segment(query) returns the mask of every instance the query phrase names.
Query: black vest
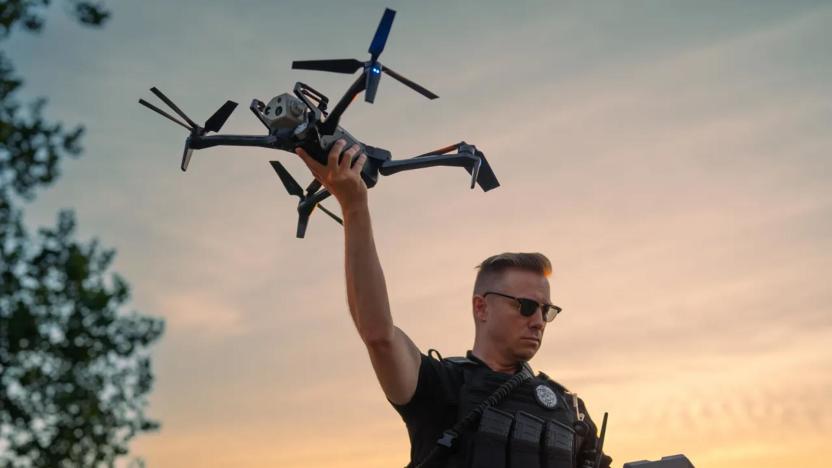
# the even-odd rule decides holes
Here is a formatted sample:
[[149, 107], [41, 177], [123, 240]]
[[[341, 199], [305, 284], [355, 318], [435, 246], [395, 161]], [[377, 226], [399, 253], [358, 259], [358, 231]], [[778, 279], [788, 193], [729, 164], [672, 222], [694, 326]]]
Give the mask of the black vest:
[[[500, 403], [484, 411], [482, 416], [476, 424], [461, 434], [449, 456], [428, 466], [455, 468], [574, 468], [578, 467], [580, 453], [586, 442], [594, 442], [594, 426], [586, 416], [587, 425], [580, 424], [578, 414], [587, 412], [575, 396], [543, 373], [539, 373], [516, 388]], [[457, 421], [461, 419], [511, 377], [507, 374], [495, 372], [469, 352], [467, 358], [450, 358], [443, 360], [452, 364], [451, 369], [461, 373], [463, 382], [455, 398], [458, 405]]]

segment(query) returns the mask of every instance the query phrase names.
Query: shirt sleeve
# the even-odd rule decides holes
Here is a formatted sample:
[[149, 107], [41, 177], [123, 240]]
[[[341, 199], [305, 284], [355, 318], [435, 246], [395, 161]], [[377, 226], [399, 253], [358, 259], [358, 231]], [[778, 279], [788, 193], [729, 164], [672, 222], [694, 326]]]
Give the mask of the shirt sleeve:
[[407, 403], [400, 405], [390, 402], [393, 407], [406, 422], [418, 415], [426, 415], [425, 411], [431, 408], [437, 409], [448, 405], [449, 397], [447, 383], [449, 378], [448, 371], [440, 361], [433, 357], [422, 353], [422, 359], [419, 365], [419, 376], [413, 396]]

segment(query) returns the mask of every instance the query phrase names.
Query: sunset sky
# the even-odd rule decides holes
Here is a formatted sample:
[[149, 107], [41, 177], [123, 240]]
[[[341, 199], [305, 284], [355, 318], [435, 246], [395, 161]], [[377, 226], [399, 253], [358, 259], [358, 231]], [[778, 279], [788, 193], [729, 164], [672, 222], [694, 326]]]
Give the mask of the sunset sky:
[[381, 61], [440, 95], [433, 102], [384, 77], [373, 105], [356, 100], [340, 123], [362, 141], [405, 157], [464, 140], [483, 150], [503, 186], [488, 193], [469, 189], [469, 176], [460, 168], [427, 169], [384, 178], [369, 192], [377, 244], [386, 275], [394, 321], [425, 351], [434, 347], [446, 356], [465, 354], [474, 339], [469, 300], [477, 263], [502, 251], [541, 251], [553, 261], [552, 300], [565, 310], [547, 329], [543, 347], [531, 364], [582, 396], [595, 420], [610, 412], [606, 446], [616, 465], [684, 452], [698, 468], [827, 468], [832, 447], [832, 3], [801, 1], [454, 2], [182, 1], [108, 1], [114, 17], [102, 31], [81, 28], [54, 2], [43, 35], [13, 35], [8, 51], [26, 82], [24, 96], [48, 96], [50, 118], [86, 124], [84, 157], [64, 163], [64, 176], [27, 208], [28, 225], [54, 224], [57, 209], [75, 208], [82, 240], [96, 237], [119, 252], [113, 268], [133, 286], [131, 308], [166, 319], [166, 333], [153, 349], [154, 386], [147, 414], [161, 421], [161, 431], [137, 437], [130, 450], [150, 467], [404, 467], [410, 445], [403, 423], [385, 399], [347, 312], [343, 274], [343, 230], [324, 216], [314, 215], [305, 240], [295, 239], [296, 198], [287, 196], [267, 161], [279, 158], [304, 186], [312, 177], [294, 154], [259, 149], [217, 148], [194, 153], [188, 173], [178, 170], [185, 130], [138, 105], [139, 97], [158, 102], [147, 89], [157, 85], [197, 122], [204, 122], [227, 98], [240, 103], [223, 132], [262, 134], [263, 128], [247, 108], [253, 97], [265, 102], [303, 80], [336, 101], [354, 79], [345, 75], [290, 70], [292, 59], [367, 58], [367, 48], [385, 6], [398, 12]]

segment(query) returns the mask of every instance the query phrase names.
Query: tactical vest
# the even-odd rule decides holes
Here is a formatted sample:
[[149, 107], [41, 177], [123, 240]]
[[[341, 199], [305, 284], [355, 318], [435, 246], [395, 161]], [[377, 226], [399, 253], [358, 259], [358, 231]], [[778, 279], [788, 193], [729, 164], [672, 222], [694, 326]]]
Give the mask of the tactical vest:
[[[550, 379], [543, 372], [516, 387], [502, 402], [484, 411], [478, 423], [460, 436], [455, 449], [443, 466], [458, 468], [576, 468], [578, 464], [578, 452], [583, 443], [582, 434], [576, 433], [576, 424], [581, 429], [576, 409], [577, 398], [568, 393], [565, 388]], [[461, 419], [511, 377], [506, 374], [494, 372], [485, 365], [466, 358], [450, 358], [446, 361], [462, 368], [464, 382], [459, 392], [457, 420]]]

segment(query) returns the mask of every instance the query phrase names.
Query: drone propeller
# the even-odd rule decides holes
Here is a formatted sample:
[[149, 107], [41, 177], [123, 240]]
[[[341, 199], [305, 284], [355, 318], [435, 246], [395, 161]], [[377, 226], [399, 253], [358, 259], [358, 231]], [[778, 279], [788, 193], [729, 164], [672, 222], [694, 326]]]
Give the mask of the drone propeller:
[[409, 87], [415, 91], [421, 94], [430, 99], [434, 99], [438, 98], [438, 96], [425, 88], [410, 80], [394, 71], [390, 68], [385, 66], [386, 67], [382, 67], [382, 71], [398, 81], [403, 84]]
[[368, 50], [371, 55], [371, 61], [375, 62], [385, 47], [395, 16], [395, 11], [387, 7], [380, 21], [375, 34]]
[[153, 87], [149, 90], [153, 93], [172, 109], [188, 123], [192, 128], [199, 127], [182, 111], [169, 99], [159, 90], [155, 87]]
[[193, 130], [193, 128], [179, 120], [169, 114], [143, 99], [139, 99], [139, 103], [147, 107], [172, 121], [177, 124], [189, 130]]
[[279, 161], [270, 161], [270, 163], [280, 179], [289, 194], [299, 197], [302, 202], [305, 197], [304, 191], [296, 181]]
[[222, 127], [229, 117], [233, 112], [238, 104], [235, 102], [228, 100], [205, 122], [204, 128], [206, 132], [219, 132]]
[[294, 61], [292, 65], [292, 69], [299, 69], [325, 71], [338, 73], [351, 74], [362, 68], [366, 64], [356, 59], [333, 59], [329, 60], [316, 60]]
[[297, 237], [302, 238], [304, 237], [309, 217], [316, 206], [333, 219], [340, 224], [343, 225], [342, 219], [319, 203], [308, 203], [309, 196], [315, 192], [320, 185], [317, 181], [313, 181], [305, 192], [297, 182], [279, 161], [270, 161], [270, 163], [280, 179], [289, 194], [296, 196], [300, 199], [298, 207], [299, 217], [297, 229]]
[[378, 58], [384, 49], [395, 17], [395, 11], [387, 8], [383, 14], [368, 50], [371, 56], [369, 60], [364, 62], [354, 59], [310, 60], [292, 62], [292, 69], [312, 70], [351, 74], [363, 68], [365, 76], [365, 102], [374, 102], [382, 71], [393, 78], [417, 92], [430, 99], [435, 99], [439, 96], [379, 63]]
[[340, 217], [339, 217], [329, 210], [322, 205], [318, 203], [317, 207], [321, 209], [323, 212], [327, 214], [337, 222], [343, 226], [343, 222]]
[[[160, 99], [188, 124], [182, 122], [156, 106], [148, 102], [143, 99], [139, 99], [139, 103], [191, 131], [192, 136], [201, 136], [208, 132], [219, 132], [222, 127], [236, 107], [238, 103], [228, 100], [210, 117], [205, 122], [204, 127], [200, 127], [195, 123], [165, 95], [157, 87], [153, 87], [149, 90]], [[186, 141], [181, 164], [182, 171], [186, 171], [193, 151], [189, 144], [189, 141]]]

